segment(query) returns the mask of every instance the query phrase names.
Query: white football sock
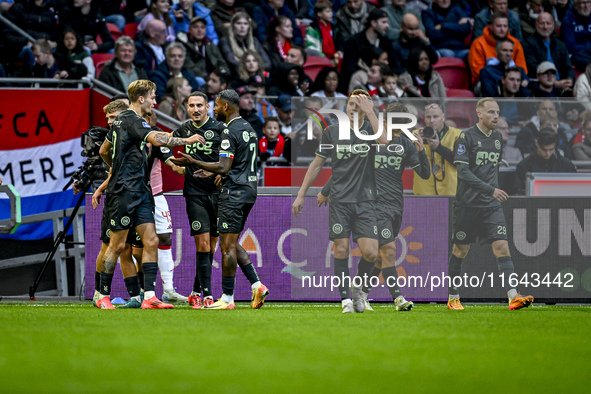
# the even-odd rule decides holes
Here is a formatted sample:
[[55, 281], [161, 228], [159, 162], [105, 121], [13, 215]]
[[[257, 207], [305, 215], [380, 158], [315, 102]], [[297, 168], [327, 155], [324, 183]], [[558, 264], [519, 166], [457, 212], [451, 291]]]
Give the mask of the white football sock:
[[223, 302], [228, 303], [232, 303], [234, 301], [234, 297], [235, 296], [231, 295], [222, 294], [222, 296], [221, 298]]
[[148, 300], [155, 296], [155, 292], [153, 291], [146, 291], [144, 295], [144, 299], [147, 300]]
[[507, 292], [509, 302], [510, 302], [514, 299], [517, 294], [517, 290], [516, 289], [512, 289]]
[[173, 284], [173, 277], [174, 261], [172, 255], [172, 251], [169, 247], [169, 249], [158, 249], [158, 264], [163, 285], [164, 291], [170, 292], [174, 291]]
[[262, 282], [258, 281], [256, 282], [251, 285], [251, 289], [254, 290], [259, 286], [262, 284], [260, 283]]
[[455, 294], [457, 295], [449, 295], [448, 297], [448, 301], [452, 301], [452, 300], [457, 298], [458, 299], [460, 298], [459, 294]]

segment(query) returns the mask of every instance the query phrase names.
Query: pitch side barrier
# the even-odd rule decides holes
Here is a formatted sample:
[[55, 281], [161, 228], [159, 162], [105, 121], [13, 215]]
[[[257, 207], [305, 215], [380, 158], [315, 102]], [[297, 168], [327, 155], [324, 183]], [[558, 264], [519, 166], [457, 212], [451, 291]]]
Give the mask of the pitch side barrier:
[[[489, 245], [474, 244], [464, 262], [462, 281], [461, 299], [479, 301], [507, 301], [503, 281], [513, 280], [520, 292], [534, 295], [538, 301], [553, 302], [591, 302], [591, 268], [588, 264], [591, 252], [591, 198], [549, 197], [511, 197], [503, 206], [507, 221], [507, 232], [516, 275], [507, 279], [499, 275], [496, 262]], [[338, 301], [337, 278], [333, 277], [333, 256], [332, 243], [328, 238], [328, 207], [317, 207], [315, 195], [320, 189], [310, 188], [301, 216], [294, 218], [291, 212], [292, 194], [297, 192], [297, 188], [260, 188], [258, 199], [239, 241], [248, 252], [262, 280], [271, 290], [271, 301]], [[447, 263], [451, 248], [451, 213], [453, 198], [443, 197], [406, 197], [401, 229], [397, 241], [397, 266], [401, 288], [408, 299], [419, 301], [445, 301], [447, 297]], [[191, 236], [183, 196], [170, 193], [167, 197], [174, 226], [172, 250], [175, 261], [175, 282], [179, 293], [185, 294], [191, 292], [195, 271], [195, 244]], [[94, 259], [100, 248], [101, 205], [97, 210], [88, 210], [86, 217], [86, 278], [93, 277], [95, 268]], [[221, 256], [218, 246], [214, 256], [213, 283], [219, 294], [221, 281]], [[249, 283], [238, 275], [236, 295], [238, 300], [249, 300], [251, 295]], [[113, 283], [112, 295], [123, 297], [127, 295], [121, 274], [117, 269]], [[392, 300], [383, 283], [377, 283], [370, 297], [377, 301]], [[350, 273], [355, 273], [359, 256], [357, 244], [351, 243]], [[84, 293], [87, 299], [93, 298], [93, 287], [88, 285]], [[161, 283], [157, 281], [157, 292], [162, 292]]]

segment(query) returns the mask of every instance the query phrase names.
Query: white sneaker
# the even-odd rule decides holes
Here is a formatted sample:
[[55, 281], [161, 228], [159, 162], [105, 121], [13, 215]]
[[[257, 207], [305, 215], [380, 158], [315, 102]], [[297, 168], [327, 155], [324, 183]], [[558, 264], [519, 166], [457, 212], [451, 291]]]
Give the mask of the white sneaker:
[[185, 297], [181, 295], [174, 290], [170, 291], [164, 291], [163, 294], [162, 301], [166, 303], [175, 302], [188, 302], [188, 297]]
[[370, 303], [367, 299], [367, 294], [365, 297], [365, 311], [374, 311], [370, 304]]
[[352, 285], [350, 288], [351, 294], [353, 299], [353, 303], [354, 309], [356, 313], [360, 313], [364, 312], [367, 295], [363, 292], [361, 287], [357, 287]]
[[394, 301], [395, 305], [397, 311], [410, 311], [413, 307], [414, 305], [412, 301], [407, 301], [402, 295], [397, 297]]
[[344, 299], [346, 300], [342, 300], [342, 313], [355, 313], [354, 306], [353, 308], [353, 303], [351, 299]]

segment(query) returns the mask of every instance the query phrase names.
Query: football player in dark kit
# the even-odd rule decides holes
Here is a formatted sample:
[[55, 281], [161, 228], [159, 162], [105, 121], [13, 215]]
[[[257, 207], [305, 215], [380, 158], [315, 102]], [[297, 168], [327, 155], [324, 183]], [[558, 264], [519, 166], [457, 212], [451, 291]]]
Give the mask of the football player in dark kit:
[[[332, 182], [330, 190], [331, 200], [329, 206], [329, 238], [334, 241], [334, 276], [340, 278], [339, 291], [343, 313], [364, 312], [366, 303], [361, 296], [360, 291], [351, 298], [347, 281], [349, 274], [348, 262], [350, 245], [349, 239], [352, 232], [353, 239], [359, 246], [362, 256], [358, 265], [358, 277], [365, 269], [368, 273], [374, 265], [378, 254], [378, 233], [375, 209], [375, 201], [377, 197], [374, 173], [375, 159], [375, 140], [369, 141], [361, 139], [351, 129], [349, 139], [339, 139], [339, 123], [328, 127], [323, 133], [321, 143], [316, 152], [316, 156], [307, 171], [302, 185], [292, 206], [292, 211], [297, 218], [303, 207], [305, 194], [317, 177], [327, 158], [331, 156], [332, 174]], [[346, 110], [350, 128], [358, 128], [360, 134], [371, 135], [378, 129], [378, 119], [374, 111], [373, 104], [367, 92], [363, 90], [354, 90], [348, 97]], [[387, 143], [385, 132], [376, 141], [381, 144]], [[354, 114], [358, 113], [356, 125]]]
[[188, 155], [180, 152], [183, 158], [171, 160], [178, 165], [192, 165], [202, 169], [192, 175], [199, 177], [210, 177], [212, 173], [223, 175], [218, 208], [218, 230], [220, 234], [220, 243], [222, 254], [222, 297], [212, 305], [203, 307], [205, 309], [235, 309], [234, 298], [235, 276], [237, 265], [239, 265], [249, 281], [253, 292], [250, 306], [254, 309], [262, 307], [265, 299], [269, 293], [267, 287], [261, 283], [248, 254], [238, 242], [239, 235], [243, 230], [249, 213], [257, 199], [257, 177], [256, 172], [257, 146], [258, 142], [256, 133], [249, 123], [239, 116], [239, 97], [236, 91], [229, 89], [219, 93], [215, 100], [214, 113], [218, 120], [227, 123], [222, 133], [219, 154], [219, 161], [214, 163], [199, 161]]
[[[201, 309], [203, 305], [210, 306], [214, 303], [211, 288], [211, 278], [213, 255], [218, 236], [217, 221], [217, 206], [220, 191], [216, 183], [219, 183], [219, 178], [212, 176], [206, 178], [194, 177], [194, 172], [199, 170], [199, 166], [187, 165], [185, 172], [185, 179], [183, 193], [186, 203], [186, 209], [192, 234], [196, 244], [196, 272], [193, 289], [189, 297], [189, 304], [195, 309]], [[176, 137], [187, 138], [195, 134], [203, 136], [205, 140], [204, 144], [199, 142], [193, 145], [185, 145], [185, 153], [196, 160], [215, 163], [219, 161], [219, 148], [221, 136], [226, 127], [224, 123], [211, 118], [207, 115], [209, 108], [207, 95], [201, 92], [194, 92], [188, 97], [187, 106], [188, 113], [191, 118], [185, 122], [171, 134]], [[200, 297], [203, 290], [203, 299]]]
[[[402, 130], [394, 130], [391, 142], [378, 147], [375, 157], [375, 179], [377, 191], [376, 215], [377, 219], [379, 254], [374, 267], [358, 267], [365, 272], [358, 272], [358, 276], [377, 277], [381, 271], [395, 304], [396, 311], [410, 311], [414, 303], [404, 298], [397, 283], [398, 275], [396, 269], [396, 240], [398, 236], [402, 220], [404, 203], [402, 176], [406, 167], [411, 167], [422, 179], [429, 179], [430, 171], [430, 164], [424, 148], [422, 137], [413, 142], [402, 134]], [[365, 303], [365, 310], [373, 310], [367, 300], [368, 294], [372, 288], [368, 279], [361, 288], [361, 295]], [[388, 105], [386, 112], [391, 113], [409, 113], [407, 107], [399, 102]], [[330, 190], [331, 179], [318, 195], [318, 202], [319, 206], [327, 203]], [[395, 118], [391, 121], [396, 124], [403, 124], [408, 122], [408, 118]], [[386, 127], [387, 121], [384, 119], [384, 130]]]
[[112, 149], [112, 156], [102, 154], [103, 158], [112, 169], [111, 177], [108, 185], [105, 206], [109, 214], [109, 228], [111, 235], [108, 249], [105, 254], [100, 280], [100, 296], [96, 306], [102, 309], [115, 309], [110, 301], [110, 293], [114, 270], [118, 258], [125, 246], [125, 242], [130, 228], [135, 228], [144, 246], [142, 258], [145, 286], [144, 300], [141, 307], [145, 309], [172, 309], [172, 305], [161, 302], [155, 295], [155, 286], [158, 267], [157, 261], [158, 239], [155, 228], [153, 196], [149, 184], [148, 158], [145, 144], [149, 142], [156, 146], [179, 146], [206, 142], [201, 135], [195, 135], [187, 139], [177, 138], [167, 133], [154, 131], [142, 117], [150, 114], [156, 102], [155, 83], [145, 80], [138, 80], [129, 85], [128, 94], [131, 104], [129, 110], [121, 112], [113, 123], [110, 136], [104, 142], [100, 152], [107, 152]]
[[460, 302], [458, 288], [454, 286], [453, 279], [461, 275], [461, 265], [470, 248], [470, 244], [476, 241], [477, 237], [492, 244], [492, 250], [497, 260], [499, 273], [504, 275], [510, 310], [520, 309], [529, 306], [533, 301], [533, 296], [521, 296], [509, 280], [514, 271], [514, 266], [510, 254], [507, 238], [507, 227], [501, 203], [508, 199], [507, 193], [498, 188], [498, 167], [501, 161], [503, 140], [501, 134], [495, 130], [500, 114], [499, 106], [494, 98], [483, 98], [477, 103], [476, 110], [479, 120], [476, 125], [465, 130], [456, 141], [454, 162], [458, 175], [458, 186], [453, 211], [452, 241], [454, 245], [449, 261], [448, 274], [452, 280], [448, 291], [449, 297], [447, 305], [448, 309], [460, 310], [464, 309]]

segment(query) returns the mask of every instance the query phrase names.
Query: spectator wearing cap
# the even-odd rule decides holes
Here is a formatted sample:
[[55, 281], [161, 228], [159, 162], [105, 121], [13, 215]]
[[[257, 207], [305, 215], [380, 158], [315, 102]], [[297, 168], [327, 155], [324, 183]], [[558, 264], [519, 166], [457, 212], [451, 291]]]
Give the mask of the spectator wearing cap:
[[249, 89], [250, 88], [246, 86], [242, 86], [235, 89], [239, 96], [239, 112], [241, 117], [250, 123], [253, 128], [256, 132], [259, 140], [263, 137], [263, 122], [260, 118], [258, 113], [255, 107], [254, 95], [258, 91]]
[[551, 13], [543, 12], [538, 17], [535, 24], [535, 32], [523, 42], [523, 46], [526, 62], [531, 78], [535, 78], [537, 73], [537, 68], [540, 63], [544, 61], [553, 62], [557, 69], [556, 82], [556, 88], [565, 90], [572, 87], [575, 79], [575, 73], [573, 69], [566, 44], [555, 37], [554, 33], [555, 29], [555, 20]]
[[574, 0], [573, 7], [568, 10], [562, 22], [561, 29], [561, 34], [571, 55], [571, 61], [577, 70], [583, 72], [591, 59], [591, 0]]
[[429, 39], [419, 28], [419, 19], [413, 14], [410, 13], [403, 16], [401, 24], [401, 33], [398, 39], [393, 45], [393, 56], [389, 56], [389, 66], [398, 76], [408, 70], [408, 60], [411, 50], [416, 47], [422, 48], [428, 55], [429, 59], [437, 59], [438, 56], [431, 44]]
[[451, 4], [451, 0], [433, 0], [432, 8], [422, 12], [422, 18], [426, 29], [427, 35], [430, 39], [433, 46], [441, 57], [452, 57], [463, 58], [468, 55], [469, 50], [466, 46], [465, 41], [470, 34], [472, 29], [472, 25], [470, 19], [459, 6]]
[[199, 1], [191, 0], [183, 0], [172, 6], [170, 10], [170, 16], [173, 20], [173, 25], [175, 33], [183, 32], [187, 33], [194, 18], [202, 18], [206, 24], [206, 36], [217, 46], [219, 42], [219, 38], [214, 25], [211, 15], [211, 10], [204, 6]]
[[199, 86], [203, 85], [206, 76], [212, 71], [217, 68], [224, 69], [229, 73], [229, 69], [219, 49], [206, 34], [206, 20], [201, 17], [194, 17], [189, 24], [188, 34], [182, 31], [177, 34], [177, 41], [181, 43], [185, 48], [186, 52], [184, 67], [194, 73], [199, 80]]
[[[543, 61], [537, 68], [537, 80], [532, 80], [529, 85], [529, 88], [535, 97], [552, 98], [556, 98], [566, 96], [569, 92], [564, 92], [556, 88], [555, 86], [557, 70], [554, 64], [548, 61]], [[570, 90], [571, 95], [572, 97], [572, 90]]]
[[339, 9], [336, 15], [336, 37], [337, 41], [344, 43], [351, 37], [356, 34], [362, 32], [365, 28], [367, 19], [369, 15], [375, 8], [374, 6], [363, 0], [346, 0], [346, 4]]
[[230, 75], [223, 70], [217, 69], [212, 71], [209, 75], [205, 85], [204, 84], [204, 89], [210, 99], [209, 103], [209, 108], [208, 115], [213, 118], [215, 118], [213, 110], [215, 97], [223, 90], [227, 89], [230, 81], [229, 80]]
[[260, 119], [263, 123], [268, 117], [274, 117], [278, 116], [277, 111], [273, 105], [268, 101], [266, 99], [266, 90], [263, 77], [259, 75], [254, 75], [248, 79], [247, 84], [248, 88], [252, 91], [256, 91], [255, 95], [256, 101], [256, 109]]
[[294, 14], [285, 3], [285, 0], [264, 0], [261, 5], [255, 7], [252, 14], [253, 18], [257, 25], [256, 36], [260, 42], [266, 42], [267, 28], [274, 19], [280, 16], [285, 16], [290, 20], [293, 28], [293, 42], [298, 45], [303, 45], [303, 40], [301, 32], [296, 23]]
[[194, 91], [199, 89], [199, 84], [193, 73], [184, 67], [186, 53], [185, 48], [180, 42], [175, 42], [168, 45], [166, 49], [166, 58], [165, 62], [161, 63], [153, 73], [149, 75], [151, 81], [156, 84], [156, 93], [159, 99], [160, 98], [164, 97], [168, 81], [172, 78], [182, 77], [186, 78]]
[[388, 14], [388, 21], [389, 27], [388, 31], [386, 35], [391, 40], [395, 41], [399, 38], [401, 31], [401, 27], [402, 17], [406, 14], [411, 13], [415, 15], [419, 21], [419, 29], [425, 34], [425, 28], [422, 22], [421, 15], [420, 11], [414, 9], [408, 8], [406, 0], [392, 0], [391, 5], [381, 8]]
[[292, 121], [292, 117], [291, 96], [286, 94], [282, 94], [275, 100], [275, 105], [280, 123], [281, 130], [281, 134], [289, 138], [292, 131], [292, 127], [291, 123]]
[[143, 65], [135, 61], [136, 53], [136, 48], [135, 43], [129, 36], [123, 36], [118, 38], [115, 44], [115, 54], [113, 59], [107, 63], [100, 74], [98, 79], [119, 91], [126, 92], [129, 85], [134, 81], [140, 79], [149, 79]]
[[489, 7], [485, 7], [476, 14], [474, 18], [473, 38], [476, 39], [484, 34], [484, 30], [491, 22], [492, 16], [495, 12], [499, 12], [507, 16], [508, 22], [508, 28], [512, 36], [521, 41], [523, 38], [519, 16], [516, 12], [508, 9], [508, 0], [489, 0]]
[[[496, 97], [498, 86], [505, 70], [509, 67], [518, 67], [513, 60], [514, 46], [514, 42], [507, 39], [501, 39], [496, 42], [496, 58], [491, 58], [487, 59], [487, 65], [480, 71], [481, 93], [481, 97]], [[523, 68], [519, 67], [521, 73], [522, 87], [528, 87], [529, 79]]]
[[526, 174], [535, 172], [552, 173], [572, 173], [576, 172], [576, 168], [572, 162], [567, 158], [557, 153], [556, 151], [558, 144], [558, 135], [551, 129], [547, 129], [543, 128], [540, 132], [535, 142], [536, 150], [530, 155], [524, 159], [517, 165], [515, 173], [515, 187], [518, 195], [525, 195], [525, 190]]
[[347, 40], [344, 46], [344, 56], [341, 71], [344, 81], [348, 81], [352, 75], [358, 68], [357, 62], [363, 53], [373, 47], [379, 47], [388, 53], [389, 63], [392, 64], [394, 58], [393, 45], [392, 41], [388, 39], [385, 35], [389, 28], [387, 15], [383, 10], [377, 9], [373, 9], [367, 18], [364, 30], [354, 35]]

